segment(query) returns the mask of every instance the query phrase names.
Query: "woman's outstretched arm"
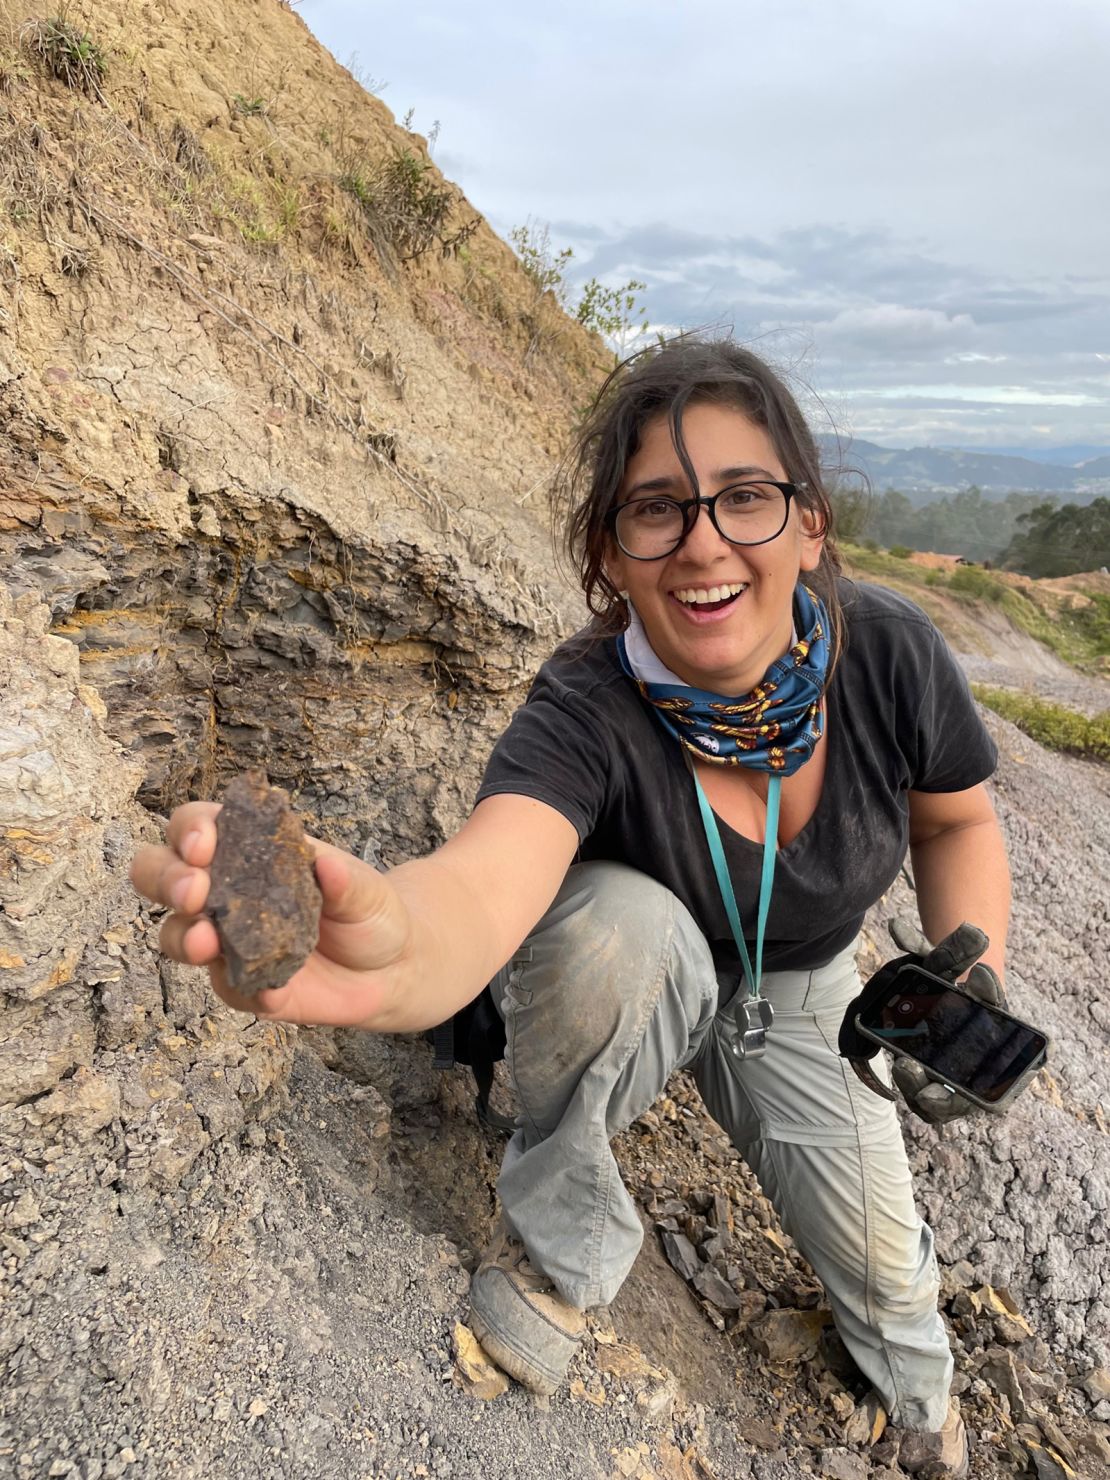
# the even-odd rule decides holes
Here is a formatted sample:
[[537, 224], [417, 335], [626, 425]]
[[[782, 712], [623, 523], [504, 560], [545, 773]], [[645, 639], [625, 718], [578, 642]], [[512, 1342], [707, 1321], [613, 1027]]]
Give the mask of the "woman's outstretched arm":
[[187, 964], [207, 966], [214, 989], [227, 1004], [263, 1019], [350, 1026], [385, 1032], [421, 1030], [443, 1021], [475, 996], [518, 947], [554, 898], [578, 847], [577, 831], [559, 811], [529, 797], [502, 794], [482, 801], [457, 835], [434, 853], [382, 874], [348, 853], [312, 838], [322, 905], [318, 944], [307, 962], [284, 986], [244, 997], [231, 990], [214, 926], [205, 915], [219, 804], [196, 801], [176, 809], [169, 820], [165, 845], [142, 848], [133, 861], [130, 877], [141, 894], [173, 911], [161, 927], [160, 946], [165, 955]]

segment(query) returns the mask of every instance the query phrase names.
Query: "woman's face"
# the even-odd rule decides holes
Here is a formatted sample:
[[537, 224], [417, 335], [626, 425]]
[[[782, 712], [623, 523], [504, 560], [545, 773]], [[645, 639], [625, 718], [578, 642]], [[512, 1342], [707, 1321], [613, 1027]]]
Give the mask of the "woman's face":
[[[750, 691], [790, 645], [792, 630], [792, 595], [800, 573], [818, 567], [823, 537], [812, 532], [817, 520], [791, 500], [787, 525], [778, 537], [759, 546], [734, 546], [720, 536], [703, 508], [687, 538], [673, 554], [655, 561], [639, 561], [626, 556], [614, 542], [606, 565], [614, 585], [627, 594], [641, 618], [654, 651], [668, 668], [690, 685], [731, 696]], [[706, 498], [727, 486], [749, 478], [789, 481], [767, 432], [738, 410], [717, 404], [703, 403], [689, 405], [682, 417], [683, 440], [697, 476], [698, 488], [691, 488], [674, 447], [667, 417], [663, 414], [646, 424], [638, 450], [628, 463], [618, 497], [620, 503], [647, 491], [683, 501], [697, 493]], [[693, 602], [692, 595], [728, 586], [727, 598], [710, 608]]]

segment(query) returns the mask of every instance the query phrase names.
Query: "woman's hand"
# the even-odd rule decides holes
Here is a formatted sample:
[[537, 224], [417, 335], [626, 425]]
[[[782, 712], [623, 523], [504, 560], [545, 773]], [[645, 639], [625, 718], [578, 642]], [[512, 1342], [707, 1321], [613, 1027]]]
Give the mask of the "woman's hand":
[[316, 854], [314, 868], [322, 899], [318, 942], [306, 964], [283, 986], [245, 997], [231, 990], [216, 928], [203, 913], [210, 889], [210, 866], [215, 852], [218, 803], [192, 802], [175, 809], [168, 823], [165, 846], [146, 846], [135, 855], [129, 875], [142, 896], [173, 911], [161, 926], [159, 944], [164, 955], [185, 965], [207, 966], [214, 991], [230, 1006], [263, 1019], [316, 1024], [371, 1027], [397, 996], [412, 945], [412, 928], [408, 910], [389, 878], [354, 857], [316, 838], [308, 839]]
[[[888, 928], [895, 943], [903, 952], [919, 957], [922, 969], [962, 987], [967, 994], [989, 1007], [1005, 1007], [1005, 1000], [1001, 981], [994, 969], [979, 960], [989, 944], [986, 934], [975, 926], [964, 922], [934, 946], [910, 917], [902, 916], [888, 921]], [[921, 1118], [933, 1125], [942, 1125], [978, 1112], [980, 1107], [947, 1085], [914, 1059], [896, 1054], [891, 1070], [892, 1077], [910, 1108]]]

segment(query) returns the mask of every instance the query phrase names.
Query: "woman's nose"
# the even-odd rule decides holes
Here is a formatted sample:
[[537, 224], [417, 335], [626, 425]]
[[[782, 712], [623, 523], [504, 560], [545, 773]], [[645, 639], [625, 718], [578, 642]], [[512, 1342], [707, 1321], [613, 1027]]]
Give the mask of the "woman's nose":
[[713, 522], [708, 506], [702, 501], [695, 506], [695, 517], [680, 550], [693, 560], [708, 560], [716, 558], [734, 548], [721, 535]]

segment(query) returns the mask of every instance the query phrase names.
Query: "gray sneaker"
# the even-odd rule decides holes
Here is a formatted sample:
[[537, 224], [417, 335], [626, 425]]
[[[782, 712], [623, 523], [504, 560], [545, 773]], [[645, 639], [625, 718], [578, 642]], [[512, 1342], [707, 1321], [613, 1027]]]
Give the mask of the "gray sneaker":
[[967, 1437], [958, 1401], [950, 1398], [948, 1417], [942, 1429], [934, 1432], [906, 1431], [903, 1435], [898, 1455], [898, 1464], [905, 1471], [913, 1475], [929, 1466], [935, 1473], [939, 1472], [956, 1480], [964, 1480], [968, 1473], [969, 1461]]
[[521, 1242], [509, 1234], [502, 1223], [472, 1279], [470, 1290], [470, 1327], [489, 1356], [509, 1375], [537, 1394], [551, 1395], [562, 1382], [585, 1329], [585, 1316], [561, 1297], [550, 1280], [528, 1260]]

